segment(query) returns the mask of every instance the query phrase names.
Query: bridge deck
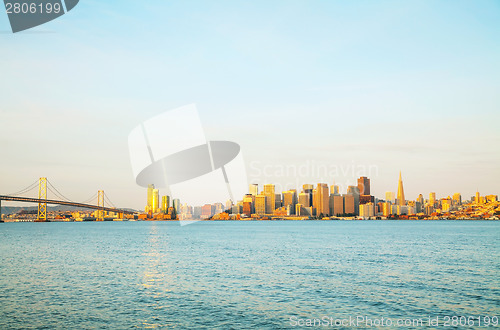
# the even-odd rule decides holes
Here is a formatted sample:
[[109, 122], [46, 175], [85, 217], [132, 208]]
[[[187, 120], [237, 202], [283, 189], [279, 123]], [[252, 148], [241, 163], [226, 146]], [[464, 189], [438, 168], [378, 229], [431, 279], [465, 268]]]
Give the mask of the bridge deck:
[[34, 203], [43, 203], [69, 206], [85, 208], [91, 209], [108, 211], [113, 212], [128, 214], [134, 214], [134, 211], [130, 211], [113, 208], [105, 207], [100, 207], [95, 205], [80, 203], [65, 201], [56, 200], [42, 199], [33, 198], [19, 197], [8, 196], [4, 195], [0, 195], [0, 200], [9, 201], [27, 202]]

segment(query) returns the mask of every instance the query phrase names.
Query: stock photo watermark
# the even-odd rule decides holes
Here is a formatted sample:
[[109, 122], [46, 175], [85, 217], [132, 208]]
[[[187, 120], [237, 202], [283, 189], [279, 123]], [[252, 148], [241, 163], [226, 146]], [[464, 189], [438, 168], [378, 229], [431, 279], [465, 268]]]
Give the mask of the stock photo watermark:
[[8, 17], [11, 27], [13, 33], [23, 31], [46, 23], [62, 16], [72, 10], [79, 2], [79, 0], [4, 0], [5, 10]]
[[443, 327], [462, 327], [466, 328], [471, 327], [495, 327], [499, 325], [499, 316], [428, 316], [419, 318], [407, 317], [396, 318], [386, 317], [372, 317], [359, 315], [339, 318], [328, 316], [322, 316], [318, 318], [300, 318], [296, 316], [289, 317], [289, 325], [293, 327], [350, 327], [355, 328], [360, 327], [364, 328], [393, 327], [434, 327], [438, 326]]
[[354, 160], [347, 164], [330, 164], [313, 160], [307, 160], [299, 164], [273, 164], [256, 160], [250, 162], [248, 174], [250, 181], [255, 184], [264, 184], [274, 182], [277, 191], [287, 191], [291, 189], [295, 189], [300, 190], [302, 185], [309, 182], [314, 182], [333, 183], [335, 179], [342, 178], [343, 181], [335, 181], [335, 185], [339, 186], [339, 191], [346, 191], [348, 186], [357, 185], [355, 179], [350, 180], [344, 178], [352, 178], [365, 177], [376, 178], [379, 174], [379, 166], [375, 164], [356, 163]]

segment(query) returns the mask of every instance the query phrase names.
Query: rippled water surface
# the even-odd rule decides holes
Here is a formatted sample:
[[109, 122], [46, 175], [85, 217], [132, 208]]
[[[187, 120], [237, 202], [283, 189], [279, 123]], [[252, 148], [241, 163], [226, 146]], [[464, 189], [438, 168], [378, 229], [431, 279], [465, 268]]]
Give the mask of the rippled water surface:
[[189, 328], [284, 328], [292, 326], [290, 317], [303, 319], [327, 316], [337, 318], [355, 316], [400, 318], [407, 317], [500, 315], [500, 222], [479, 221], [280, 221], [232, 222], [201, 222], [182, 227], [171, 222], [0, 223], [0, 328], [131, 328], [166, 327]]

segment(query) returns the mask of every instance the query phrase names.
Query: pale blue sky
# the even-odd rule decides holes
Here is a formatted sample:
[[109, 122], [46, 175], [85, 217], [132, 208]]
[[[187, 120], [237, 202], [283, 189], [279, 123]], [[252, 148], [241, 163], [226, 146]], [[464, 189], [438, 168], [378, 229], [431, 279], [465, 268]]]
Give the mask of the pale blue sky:
[[467, 199], [478, 189], [484, 194], [496, 194], [500, 180], [500, 1], [104, 1], [81, 0], [76, 8], [59, 19], [25, 32], [11, 34], [6, 13], [0, 13], [0, 141], [1, 145], [0, 194], [16, 191], [45, 175], [66, 195], [76, 200], [84, 200], [103, 187], [118, 206], [143, 208], [145, 191], [135, 184], [129, 162], [127, 136], [133, 127], [156, 114], [190, 103], [196, 103], [206, 129], [207, 138], [234, 141], [241, 144], [251, 182], [269, 182], [283, 185], [335, 181], [344, 186], [353, 183], [356, 175], [345, 173], [334, 178], [316, 176], [310, 173], [297, 178], [284, 176], [268, 177], [262, 173], [264, 168], [277, 170], [286, 165], [345, 169], [351, 166], [371, 166], [372, 193], [383, 199], [385, 191], [397, 189], [398, 173], [402, 169], [407, 199], [435, 191], [440, 198], [460, 191]]

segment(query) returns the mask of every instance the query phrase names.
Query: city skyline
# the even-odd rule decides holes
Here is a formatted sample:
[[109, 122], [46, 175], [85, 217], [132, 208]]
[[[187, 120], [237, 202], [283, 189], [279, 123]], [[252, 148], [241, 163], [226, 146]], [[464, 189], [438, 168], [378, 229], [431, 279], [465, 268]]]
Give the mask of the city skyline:
[[[497, 219], [500, 214], [500, 205], [497, 195], [481, 195], [479, 191], [468, 200], [458, 192], [441, 197], [430, 191], [428, 200], [421, 193], [415, 200], [405, 199], [402, 176], [401, 171], [398, 180], [397, 196], [393, 191], [387, 191], [384, 199], [371, 195], [371, 180], [367, 177], [358, 178], [357, 185], [349, 186], [344, 194], [335, 181], [330, 185], [325, 183], [305, 184], [299, 189], [284, 191], [277, 190], [274, 184], [264, 184], [261, 191], [256, 183], [248, 185], [248, 192], [239, 200], [200, 205], [191, 205], [174, 196], [164, 195], [152, 184], [148, 184], [145, 210], [132, 211], [115, 207], [102, 190], [97, 192], [99, 206], [94, 205], [90, 202], [78, 203], [68, 200], [44, 177], [23, 190], [29, 192], [38, 187], [40, 201], [46, 200], [50, 203], [38, 203], [38, 216], [34, 218], [32, 211], [4, 215], [1, 211], [1, 201], [7, 202], [15, 200], [33, 203], [35, 198], [20, 198], [24, 193], [0, 196], [0, 213], [6, 221], [34, 221], [49, 221], [48, 204], [74, 205], [74, 211], [50, 211], [50, 221], [121, 221], [125, 219], [152, 220], [239, 220], [252, 219], [256, 220], [283, 219], [295, 220], [320, 219], [412, 219]], [[46, 193], [49, 191], [56, 195], [61, 201], [54, 200]], [[85, 204], [94, 211], [78, 211]], [[113, 206], [105, 205], [105, 201]]]
[[[327, 186], [331, 194], [351, 194], [350, 188], [357, 187], [359, 196], [363, 195], [364, 189], [367, 194], [381, 200], [392, 200], [401, 201], [400, 195], [405, 201], [414, 200], [418, 200], [421, 196], [426, 194], [426, 191], [418, 193], [417, 197], [407, 199], [404, 192], [402, 178], [402, 172], [400, 170], [396, 190], [386, 190], [383, 194], [377, 195], [370, 195], [372, 187], [370, 178], [363, 176], [358, 178], [356, 183], [347, 186], [339, 185], [336, 180], [332, 180], [330, 184], [323, 182], [316, 183]], [[165, 204], [170, 205], [174, 200], [181, 201], [180, 199], [172, 195], [164, 195], [160, 194], [160, 188], [155, 188], [154, 184], [149, 184], [147, 190], [146, 208], [150, 210], [164, 209]], [[280, 186], [273, 183], [260, 184], [252, 183], [248, 184], [248, 193], [257, 195], [259, 192], [259, 186], [263, 186], [262, 194], [268, 189], [270, 194], [277, 193], [285, 193], [291, 190], [301, 191], [306, 186], [310, 186], [311, 192], [315, 186], [309, 182], [295, 188], [283, 190]], [[463, 194], [459, 191], [450, 192], [440, 195], [433, 191], [429, 190], [429, 200], [437, 200], [456, 195], [465, 196], [467, 201], [468, 195]], [[477, 190], [469, 196], [471, 201], [478, 193], [482, 196], [493, 195], [498, 195], [498, 192], [482, 192]], [[60, 192], [47, 192], [47, 199], [61, 199]], [[128, 208], [138, 210], [144, 210], [143, 206], [136, 208], [125, 205], [119, 205], [118, 208]], [[232, 202], [244, 201], [244, 195], [239, 198]], [[19, 206], [14, 202], [6, 201], [13, 206]], [[136, 188], [142, 191], [145, 188]], [[71, 200], [75, 202], [81, 202], [77, 200]], [[228, 201], [220, 201], [220, 203], [224, 203]], [[392, 198], [387, 197], [392, 195]], [[24, 206], [24, 203], [19, 204]], [[67, 200], [65, 197], [63, 200]], [[169, 189], [164, 190], [169, 191]]]
[[[344, 194], [334, 181], [330, 186], [326, 183], [305, 184], [299, 189], [292, 189], [285, 191], [276, 190], [275, 185], [270, 183], [264, 184], [261, 191], [258, 184], [248, 184], [248, 192], [241, 198], [216, 203], [200, 205], [191, 205], [168, 195], [161, 198], [167, 203], [158, 204], [159, 192], [153, 185], [148, 185], [147, 201], [143, 220], [149, 219], [164, 220], [213, 219], [227, 220], [231, 219], [238, 220], [247, 218], [258, 219], [301, 219], [314, 218], [319, 219], [336, 217], [347, 218], [377, 219], [400, 218], [426, 219], [431, 218], [450, 219], [463, 219], [480, 217], [484, 218], [497, 217], [500, 212], [500, 205], [498, 201], [498, 195], [482, 195], [478, 192], [468, 200], [462, 198], [462, 194], [458, 192], [436, 199], [436, 192], [429, 192], [429, 199], [424, 199], [423, 194], [412, 200], [405, 198], [402, 175], [400, 171], [397, 186], [397, 195], [392, 191], [387, 191], [384, 199], [371, 195], [371, 179], [365, 176], [358, 178], [357, 185], [348, 186]], [[470, 204], [474, 207], [461, 207]], [[168, 201], [173, 198], [172, 206]]]

